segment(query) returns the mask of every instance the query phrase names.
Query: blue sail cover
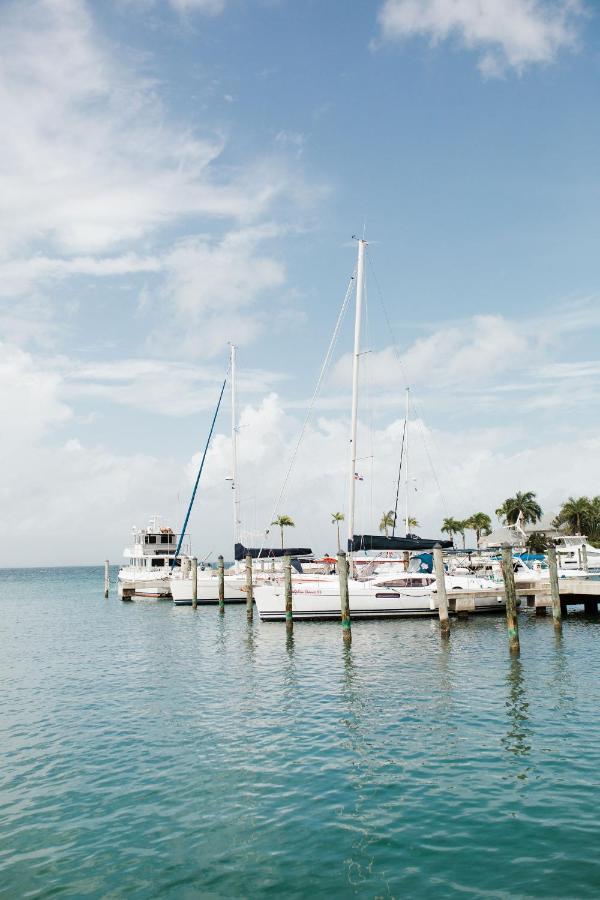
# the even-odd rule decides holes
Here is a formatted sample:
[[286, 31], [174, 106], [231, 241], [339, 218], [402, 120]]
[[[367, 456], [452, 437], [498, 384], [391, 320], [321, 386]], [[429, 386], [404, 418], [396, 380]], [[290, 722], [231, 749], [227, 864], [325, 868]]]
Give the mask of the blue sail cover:
[[373, 551], [415, 551], [432, 549], [438, 544], [443, 548], [452, 548], [454, 542], [447, 540], [421, 538], [416, 536], [398, 537], [388, 537], [380, 535], [354, 535], [353, 540], [348, 542], [348, 552]]

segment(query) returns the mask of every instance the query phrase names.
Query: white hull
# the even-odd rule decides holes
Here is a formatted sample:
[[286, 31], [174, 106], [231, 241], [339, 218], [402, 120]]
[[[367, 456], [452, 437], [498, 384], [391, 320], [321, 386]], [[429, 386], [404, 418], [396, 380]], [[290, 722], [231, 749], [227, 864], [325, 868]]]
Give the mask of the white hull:
[[[396, 588], [372, 583], [349, 580], [349, 601], [351, 616], [356, 619], [402, 617], [429, 617], [438, 615], [437, 594], [430, 586]], [[341, 611], [339, 588], [336, 580], [316, 579], [293, 584], [292, 602], [294, 619], [339, 619]], [[285, 605], [284, 588], [281, 583], [272, 582], [254, 587], [254, 596], [261, 620], [274, 621], [285, 619]], [[504, 611], [505, 605], [503, 597], [497, 595], [493, 586], [488, 581], [472, 578], [448, 577], [446, 590], [485, 591], [489, 596], [475, 600], [475, 612]]]
[[171, 595], [170, 591], [169, 576], [163, 575], [149, 576], [148, 572], [135, 573], [130, 570], [132, 569], [128, 567], [118, 573], [118, 581], [119, 585], [122, 589], [133, 590], [138, 594], [146, 596], [169, 598]]
[[[199, 604], [213, 604], [218, 603], [218, 578], [216, 574], [207, 576], [203, 573], [198, 573], [197, 586], [197, 600]], [[175, 605], [192, 605], [192, 577], [181, 577], [173, 576], [170, 581], [170, 589]], [[225, 602], [232, 603], [246, 603], [245, 582], [245, 577], [239, 576], [225, 576], [224, 582], [225, 586]]]

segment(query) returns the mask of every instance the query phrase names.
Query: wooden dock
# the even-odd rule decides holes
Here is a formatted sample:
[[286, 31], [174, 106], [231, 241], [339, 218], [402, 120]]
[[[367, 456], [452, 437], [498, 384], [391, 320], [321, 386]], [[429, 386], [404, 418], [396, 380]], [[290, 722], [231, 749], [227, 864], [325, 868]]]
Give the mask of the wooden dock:
[[[600, 601], [600, 580], [596, 581], [582, 578], [564, 578], [559, 580], [559, 590], [561, 606], [564, 613], [568, 611], [568, 606], [583, 605], [587, 613], [598, 613], [598, 605]], [[516, 589], [516, 596], [527, 601], [527, 606], [543, 612], [552, 607], [550, 583], [535, 581]], [[449, 612], [454, 613], [467, 613], [475, 610], [475, 599], [484, 599], [489, 593], [481, 592], [453, 591], [447, 593]], [[498, 590], [493, 592], [496, 597], [505, 597], [504, 584], [498, 583]]]

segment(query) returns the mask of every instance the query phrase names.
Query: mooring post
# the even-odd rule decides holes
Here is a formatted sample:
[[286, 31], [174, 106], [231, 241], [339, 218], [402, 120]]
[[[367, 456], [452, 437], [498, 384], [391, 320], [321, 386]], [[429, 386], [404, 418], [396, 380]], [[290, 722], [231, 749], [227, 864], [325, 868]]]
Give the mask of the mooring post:
[[548, 547], [547, 552], [547, 556], [549, 569], [550, 587], [553, 621], [555, 629], [562, 629], [562, 617], [560, 597], [556, 549], [553, 547]]
[[343, 636], [345, 641], [351, 641], [351, 623], [349, 602], [348, 581], [348, 561], [346, 552], [340, 551], [338, 555], [338, 568], [341, 608], [341, 616]]
[[434, 570], [436, 578], [438, 609], [441, 633], [445, 636], [448, 636], [450, 632], [450, 626], [448, 610], [448, 603], [446, 589], [443, 555], [441, 544], [435, 544], [433, 551]]
[[289, 633], [293, 630], [293, 615], [292, 592], [292, 584], [291, 561], [290, 555], [286, 554], [283, 558], [284, 584], [285, 600], [285, 612], [286, 628]]
[[517, 614], [516, 595], [516, 590], [514, 576], [512, 549], [511, 544], [505, 543], [502, 549], [502, 572], [504, 581], [507, 625], [510, 651], [518, 653], [520, 649]]
[[107, 598], [109, 597], [110, 580], [109, 565], [109, 560], [105, 560], [104, 567], [104, 597]]
[[589, 572], [588, 558], [587, 547], [584, 543], [581, 547], [581, 551], [582, 567], [585, 572]]
[[198, 581], [198, 565], [197, 558], [193, 557], [191, 561], [191, 571], [192, 593], [192, 608], [197, 609]]
[[251, 554], [246, 554], [246, 601], [247, 621], [252, 623], [253, 617], [253, 597], [252, 574], [252, 558]]
[[218, 560], [218, 595], [219, 611], [222, 615], [224, 612], [224, 599], [225, 595], [224, 572], [224, 559], [222, 555], [219, 555]]

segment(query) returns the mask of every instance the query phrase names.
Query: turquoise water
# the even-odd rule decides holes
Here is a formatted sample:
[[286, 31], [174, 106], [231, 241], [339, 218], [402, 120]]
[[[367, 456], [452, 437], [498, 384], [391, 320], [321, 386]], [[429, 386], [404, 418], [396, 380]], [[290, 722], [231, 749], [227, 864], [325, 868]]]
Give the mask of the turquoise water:
[[299, 623], [290, 642], [281, 624], [246, 624], [244, 607], [229, 607], [222, 619], [216, 609], [174, 608], [169, 602], [103, 600], [101, 568], [0, 571], [0, 750], [0, 897], [413, 897], [592, 897], [600, 893], [600, 862], [597, 848], [600, 793], [600, 623], [575, 614], [565, 622], [562, 639], [555, 638], [551, 620], [520, 614], [522, 657], [510, 660], [503, 619], [473, 619], [455, 624], [449, 644], [442, 644], [433, 621], [354, 623], [352, 648], [344, 648], [339, 627], [332, 623]]

